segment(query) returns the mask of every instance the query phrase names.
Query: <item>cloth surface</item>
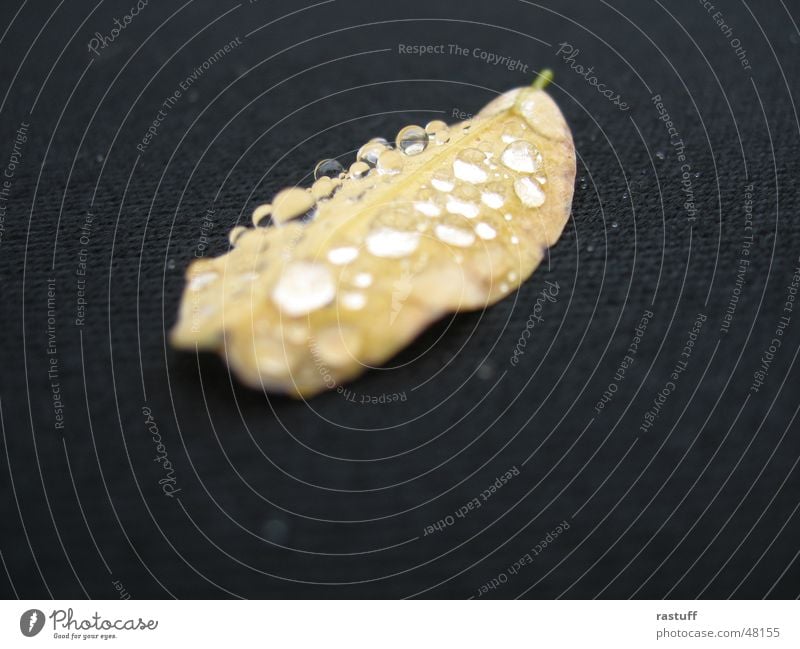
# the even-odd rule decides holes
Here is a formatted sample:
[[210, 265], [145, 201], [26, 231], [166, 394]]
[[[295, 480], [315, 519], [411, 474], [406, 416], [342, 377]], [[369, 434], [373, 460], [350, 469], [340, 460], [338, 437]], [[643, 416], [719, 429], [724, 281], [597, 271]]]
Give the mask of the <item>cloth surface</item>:
[[[2, 51], [2, 240], [2, 429], [0, 591], [5, 597], [108, 598], [226, 597], [747, 598], [799, 596], [797, 354], [800, 316], [795, 300], [800, 250], [797, 103], [800, 5], [794, 0], [776, 3], [623, 1], [370, 2], [358, 0], [235, 3], [200, 1], [145, 4], [132, 16], [131, 2], [4, 4]], [[486, 311], [447, 318], [381, 369], [306, 403], [242, 388], [215, 356], [176, 352], [166, 343], [191, 259], [225, 252], [228, 231], [285, 185], [307, 184], [317, 159], [333, 156], [350, 161], [360, 144], [413, 123], [464, 118], [502, 91], [528, 83], [546, 66], [556, 72], [551, 91], [572, 128], [579, 159], [572, 219], [546, 262], [518, 293]], [[532, 327], [530, 316], [548, 281], [559, 287]], [[517, 366], [509, 362], [527, 326], [530, 333]]]

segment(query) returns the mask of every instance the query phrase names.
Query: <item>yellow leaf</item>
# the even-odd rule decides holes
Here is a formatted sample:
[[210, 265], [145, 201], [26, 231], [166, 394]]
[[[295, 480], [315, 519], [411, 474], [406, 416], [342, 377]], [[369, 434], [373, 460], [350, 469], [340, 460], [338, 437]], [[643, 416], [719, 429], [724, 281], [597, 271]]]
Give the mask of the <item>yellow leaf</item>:
[[575, 174], [575, 152], [569, 128], [554, 101], [541, 89], [530, 87], [511, 90], [489, 103], [473, 120], [448, 126], [440, 121], [401, 129], [394, 147], [378, 139], [366, 143], [348, 172], [342, 173], [336, 161], [322, 161], [317, 168], [318, 178], [311, 189], [290, 188], [278, 193], [271, 205], [257, 207], [253, 222], [269, 226], [236, 229], [232, 251], [217, 258], [196, 260], [189, 268], [178, 321], [171, 333], [172, 344], [180, 348], [218, 350], [243, 381], [253, 387], [305, 397], [336, 386], [389, 359], [428, 326], [447, 313], [485, 308], [507, 296], [529, 277], [559, 237], [570, 214]]

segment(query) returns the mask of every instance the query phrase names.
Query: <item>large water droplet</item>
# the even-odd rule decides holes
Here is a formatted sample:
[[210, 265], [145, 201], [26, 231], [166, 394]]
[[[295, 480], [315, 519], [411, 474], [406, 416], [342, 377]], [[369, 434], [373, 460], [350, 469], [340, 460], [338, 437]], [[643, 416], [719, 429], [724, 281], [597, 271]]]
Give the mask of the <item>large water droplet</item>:
[[428, 134], [422, 127], [415, 125], [410, 125], [400, 130], [397, 135], [396, 142], [396, 146], [403, 154], [411, 156], [420, 154], [424, 151], [428, 143]]
[[535, 173], [542, 167], [542, 156], [538, 149], [528, 141], [522, 140], [518, 140], [508, 145], [501, 155], [501, 161], [508, 168], [521, 173]]
[[327, 177], [334, 178], [344, 171], [344, 167], [336, 159], [325, 159], [318, 162], [314, 170], [314, 178], [318, 180], [323, 177]]
[[467, 247], [473, 244], [475, 240], [475, 234], [468, 230], [446, 224], [438, 224], [435, 229], [435, 234], [439, 239], [448, 244], [460, 247]]
[[519, 111], [529, 125], [536, 131], [547, 138], [556, 139], [564, 136], [564, 126], [550, 116], [553, 114], [548, 110], [542, 111], [540, 108], [541, 103], [547, 101], [546, 95], [539, 94], [525, 90], [526, 94], [519, 107]]
[[401, 172], [403, 168], [404, 162], [403, 156], [397, 150], [391, 149], [383, 151], [377, 161], [377, 169], [380, 174], [385, 175], [395, 175]]
[[299, 217], [306, 213], [314, 207], [315, 201], [313, 195], [307, 190], [296, 187], [292, 187], [281, 191], [277, 194], [273, 200], [272, 209], [272, 219], [274, 223], [281, 224], [288, 220]]
[[312, 194], [316, 200], [320, 200], [328, 198], [334, 193], [338, 186], [337, 183], [340, 181], [333, 181], [330, 177], [324, 176], [314, 182], [311, 188]]
[[355, 292], [346, 292], [341, 295], [341, 302], [344, 308], [351, 310], [361, 310], [366, 304], [366, 298], [363, 293]]
[[336, 265], [344, 265], [350, 263], [358, 257], [358, 250], [356, 247], [346, 246], [331, 249], [328, 253], [327, 257], [330, 262]]
[[370, 232], [366, 238], [366, 245], [369, 252], [375, 256], [389, 258], [398, 258], [408, 256], [416, 250], [419, 244], [420, 233], [416, 231], [402, 231], [389, 228], [379, 228]]
[[455, 176], [459, 179], [473, 184], [486, 182], [488, 174], [483, 165], [485, 158], [485, 154], [480, 150], [473, 148], [467, 148], [458, 154], [453, 163], [453, 169]]
[[514, 188], [517, 195], [524, 205], [528, 207], [540, 207], [545, 201], [546, 196], [540, 184], [536, 179], [529, 177], [523, 177], [516, 180], [514, 184]]
[[442, 145], [448, 142], [450, 138], [449, 129], [448, 125], [444, 121], [438, 120], [433, 120], [426, 125], [425, 129], [431, 141], [438, 145]]
[[272, 299], [283, 312], [290, 316], [300, 316], [327, 305], [332, 301], [335, 295], [335, 284], [330, 272], [323, 264], [305, 261], [293, 261], [286, 266], [272, 293]]

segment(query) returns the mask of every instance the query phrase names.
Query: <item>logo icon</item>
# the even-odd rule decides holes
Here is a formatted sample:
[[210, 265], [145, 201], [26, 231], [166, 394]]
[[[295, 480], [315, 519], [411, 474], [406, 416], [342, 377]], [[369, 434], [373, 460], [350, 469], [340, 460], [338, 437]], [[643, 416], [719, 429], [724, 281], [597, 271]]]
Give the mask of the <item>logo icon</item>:
[[23, 635], [27, 637], [32, 637], [38, 634], [43, 628], [45, 621], [45, 616], [43, 612], [37, 609], [30, 609], [22, 614], [20, 621], [20, 629]]

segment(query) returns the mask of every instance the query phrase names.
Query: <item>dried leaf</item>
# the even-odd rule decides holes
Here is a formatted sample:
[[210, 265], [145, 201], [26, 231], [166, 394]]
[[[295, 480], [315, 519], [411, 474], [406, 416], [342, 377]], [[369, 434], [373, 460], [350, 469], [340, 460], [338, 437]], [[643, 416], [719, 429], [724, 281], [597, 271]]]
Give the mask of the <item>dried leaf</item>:
[[348, 381], [370, 367], [381, 365], [432, 323], [447, 313], [484, 308], [507, 296], [526, 280], [561, 234], [570, 212], [575, 174], [575, 154], [571, 134], [558, 107], [543, 90], [522, 87], [499, 96], [470, 121], [449, 126], [439, 121], [401, 129], [394, 148], [378, 138], [364, 145], [347, 174], [335, 160], [321, 161], [312, 189], [290, 188], [279, 193], [270, 206], [260, 206], [253, 215], [256, 226], [268, 221], [268, 227], [234, 228], [231, 252], [217, 258], [196, 260], [189, 268], [178, 321], [170, 336], [175, 347], [218, 350], [243, 381], [254, 387], [306, 397]]

